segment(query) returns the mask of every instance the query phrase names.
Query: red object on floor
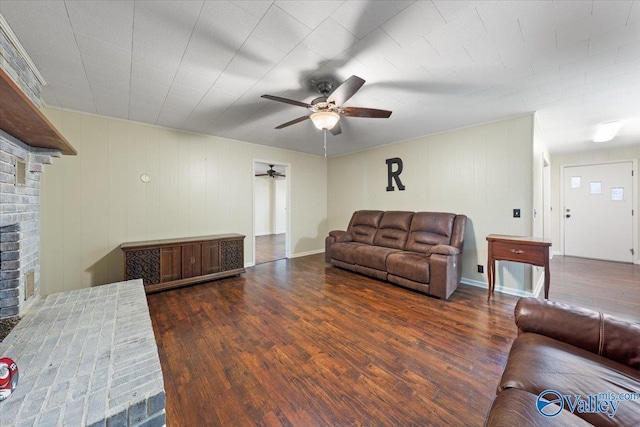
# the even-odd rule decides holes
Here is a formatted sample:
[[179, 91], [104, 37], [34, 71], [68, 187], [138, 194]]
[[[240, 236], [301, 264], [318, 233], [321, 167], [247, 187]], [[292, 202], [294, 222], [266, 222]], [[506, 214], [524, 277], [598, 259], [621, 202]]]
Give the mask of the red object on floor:
[[18, 381], [18, 368], [16, 363], [11, 359], [7, 357], [2, 357], [0, 360], [0, 401], [7, 399], [15, 389], [17, 385]]

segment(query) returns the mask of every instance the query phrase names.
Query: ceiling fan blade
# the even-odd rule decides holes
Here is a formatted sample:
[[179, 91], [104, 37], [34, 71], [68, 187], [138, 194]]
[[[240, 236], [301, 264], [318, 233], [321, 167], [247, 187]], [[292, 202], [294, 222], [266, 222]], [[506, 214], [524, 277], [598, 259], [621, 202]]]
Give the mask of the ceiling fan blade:
[[366, 108], [356, 107], [345, 107], [341, 109], [345, 116], [353, 117], [374, 118], [389, 118], [393, 111], [386, 110]]
[[295, 100], [290, 99], [271, 95], [265, 95], [267, 94], [260, 96], [263, 98], [288, 104], [302, 107], [307, 108], [311, 107], [310, 106], [309, 104]]
[[358, 91], [362, 86], [366, 82], [362, 78], [352, 75], [339, 86], [331, 93], [327, 99], [327, 102], [333, 102], [338, 106], [342, 105]]
[[298, 118], [285, 123], [278, 126], [274, 129], [281, 129], [289, 126], [303, 121], [309, 119], [310, 116], [309, 115], [305, 115]]
[[341, 134], [342, 132], [340, 124], [340, 122], [337, 122], [335, 126], [329, 131], [335, 136]]

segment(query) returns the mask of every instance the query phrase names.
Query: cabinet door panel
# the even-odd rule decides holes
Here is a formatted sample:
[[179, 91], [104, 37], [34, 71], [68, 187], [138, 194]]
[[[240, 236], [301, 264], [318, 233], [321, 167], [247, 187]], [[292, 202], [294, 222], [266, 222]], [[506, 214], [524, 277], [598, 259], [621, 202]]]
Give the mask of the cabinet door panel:
[[219, 242], [208, 242], [202, 244], [202, 273], [203, 275], [216, 273], [220, 271]]
[[175, 247], [165, 247], [161, 249], [161, 282], [167, 282], [182, 279], [182, 253], [180, 245]]
[[144, 285], [155, 284], [160, 283], [160, 250], [157, 248], [146, 248], [144, 249], [134, 249], [125, 251], [125, 280], [129, 280], [142, 278]]
[[188, 278], [202, 275], [201, 244], [192, 244], [190, 245], [186, 245], [182, 247], [182, 258], [183, 274], [183, 278]]
[[221, 242], [221, 264], [220, 271], [225, 271], [243, 268], [244, 259], [243, 250], [243, 242], [240, 238], [239, 240], [230, 240]]

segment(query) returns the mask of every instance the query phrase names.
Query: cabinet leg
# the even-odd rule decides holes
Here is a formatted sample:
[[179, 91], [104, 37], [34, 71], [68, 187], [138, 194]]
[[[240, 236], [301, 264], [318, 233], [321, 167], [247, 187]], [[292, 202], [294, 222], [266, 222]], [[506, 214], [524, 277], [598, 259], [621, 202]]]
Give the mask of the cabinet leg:
[[548, 299], [549, 295], [550, 281], [550, 271], [548, 261], [545, 265], [545, 276], [544, 283], [545, 299]]
[[493, 260], [489, 259], [487, 264], [488, 272], [488, 294], [487, 301], [490, 301], [492, 293], [494, 292], [495, 284], [495, 263]]

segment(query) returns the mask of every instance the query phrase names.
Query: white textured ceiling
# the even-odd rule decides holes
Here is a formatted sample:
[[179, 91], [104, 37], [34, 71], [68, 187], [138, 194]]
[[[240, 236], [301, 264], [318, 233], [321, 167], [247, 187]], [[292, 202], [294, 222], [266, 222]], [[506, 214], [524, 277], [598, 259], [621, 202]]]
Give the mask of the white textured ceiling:
[[272, 128], [309, 112], [301, 108], [259, 98], [265, 93], [308, 102], [317, 96], [308, 83], [313, 77], [328, 75], [343, 80], [354, 74], [368, 81], [346, 105], [394, 110], [390, 119], [342, 118], [342, 135], [327, 137], [330, 156], [430, 134], [537, 111], [553, 153], [604, 147], [591, 141], [597, 123], [619, 119], [626, 120], [618, 136], [605, 146], [640, 144], [640, 1], [147, 1], [0, 1], [0, 10], [47, 81], [42, 95], [49, 105], [322, 155], [322, 135], [309, 120], [277, 131]]

